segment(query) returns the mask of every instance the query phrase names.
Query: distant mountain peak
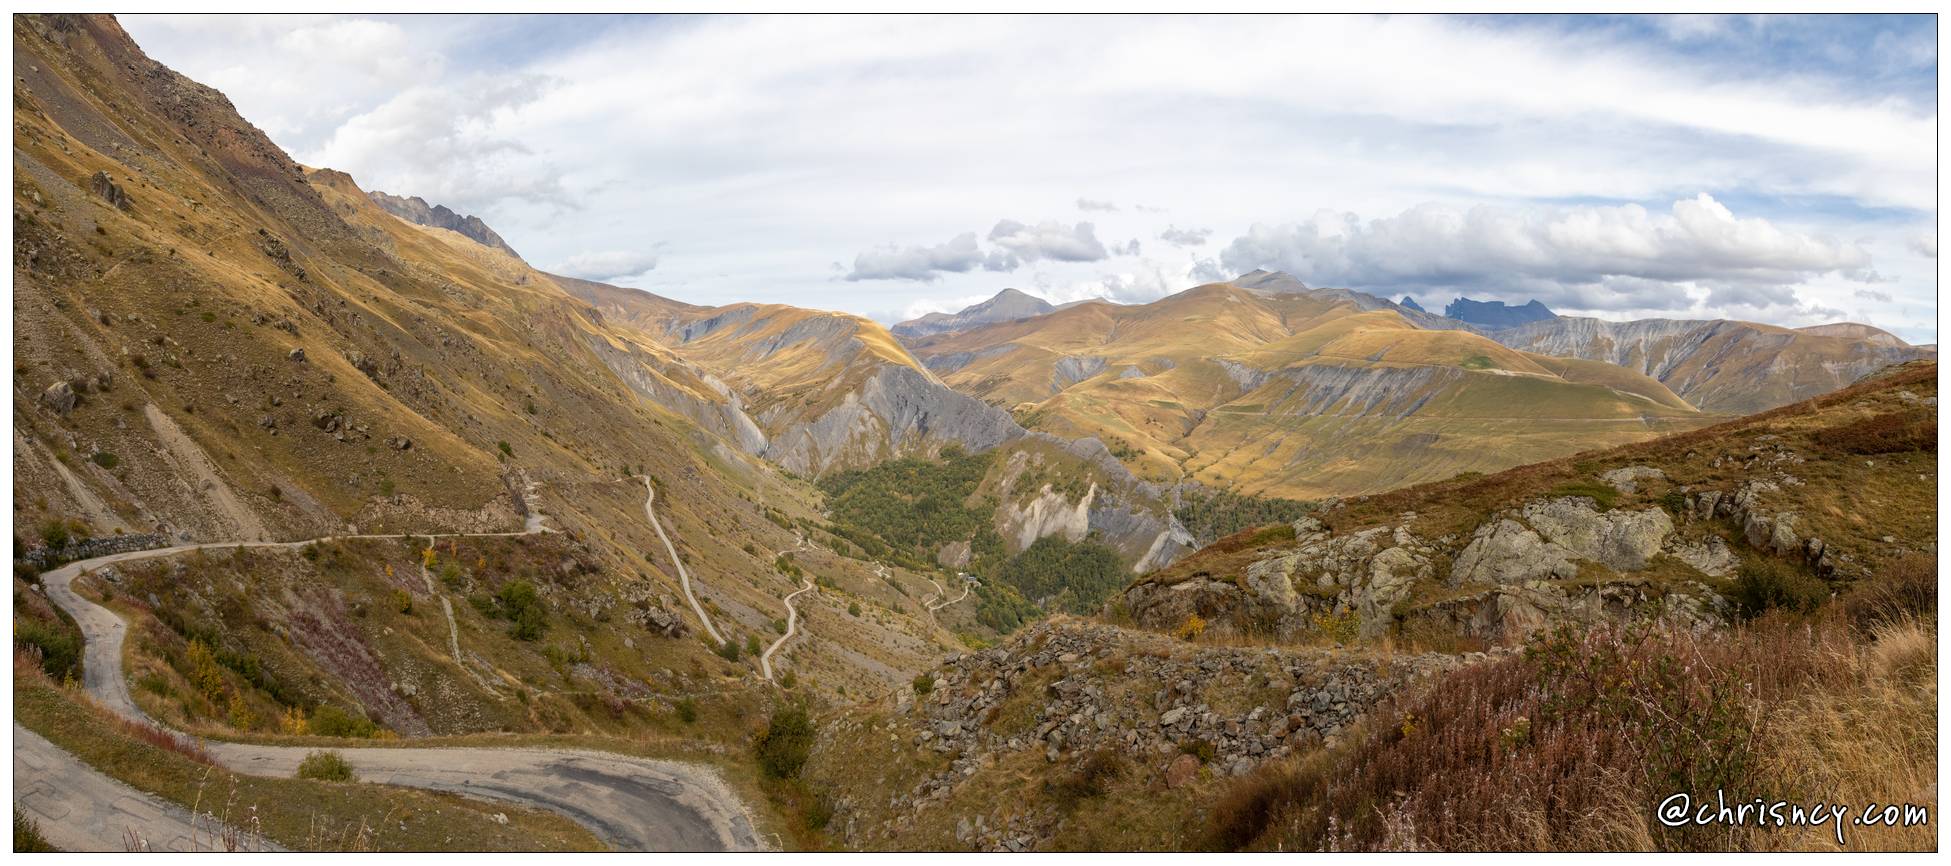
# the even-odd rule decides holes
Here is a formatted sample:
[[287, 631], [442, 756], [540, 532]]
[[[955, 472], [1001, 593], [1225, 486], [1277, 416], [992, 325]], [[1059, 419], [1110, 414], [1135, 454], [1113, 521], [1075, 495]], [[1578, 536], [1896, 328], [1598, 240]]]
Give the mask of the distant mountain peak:
[[1233, 279], [1231, 283], [1240, 288], [1263, 294], [1288, 294], [1311, 291], [1310, 287], [1300, 280], [1285, 272], [1256, 269]]
[[1399, 303], [1401, 307], [1419, 312], [1428, 312], [1423, 308], [1410, 296], [1404, 295]]
[[1536, 299], [1519, 306], [1510, 306], [1501, 301], [1478, 301], [1464, 297], [1457, 297], [1445, 309], [1444, 316], [1472, 324], [1492, 328], [1511, 327], [1537, 321], [1550, 320], [1558, 316]]
[[486, 246], [501, 250], [519, 259], [520, 255], [483, 221], [477, 216], [460, 214], [443, 205], [430, 204], [419, 196], [398, 196], [373, 189], [368, 196], [383, 209], [397, 217], [419, 225], [451, 230]]
[[932, 313], [894, 325], [890, 330], [897, 338], [912, 339], [946, 333], [957, 332], [985, 325], [1018, 320], [1046, 314], [1059, 308], [1045, 300], [1013, 288], [1005, 288], [990, 299], [964, 308], [956, 313]]

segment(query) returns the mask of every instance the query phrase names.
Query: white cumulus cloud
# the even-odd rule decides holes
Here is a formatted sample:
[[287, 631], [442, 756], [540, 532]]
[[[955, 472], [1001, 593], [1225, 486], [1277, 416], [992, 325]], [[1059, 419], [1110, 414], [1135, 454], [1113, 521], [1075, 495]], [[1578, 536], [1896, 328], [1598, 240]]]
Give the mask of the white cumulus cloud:
[[579, 253], [566, 259], [554, 266], [555, 272], [568, 276], [600, 282], [614, 281], [642, 275], [654, 269], [658, 263], [658, 256], [645, 252], [621, 250], [610, 250]]
[[1760, 218], [1741, 218], [1705, 193], [1675, 202], [1664, 214], [1634, 204], [1513, 210], [1485, 205], [1464, 209], [1434, 204], [1419, 205], [1394, 216], [1364, 222], [1356, 214], [1321, 211], [1308, 221], [1273, 225], [1257, 224], [1222, 250], [1220, 261], [1234, 273], [1262, 267], [1287, 271], [1312, 284], [1388, 289], [1431, 288], [1474, 290], [1494, 295], [1529, 296], [1579, 309], [1645, 309], [1684, 303], [1690, 286], [1706, 288], [1711, 303], [1767, 306], [1793, 302], [1787, 287], [1827, 273], [1860, 280], [1871, 278], [1870, 257], [1862, 247], [1819, 235], [1785, 229]]

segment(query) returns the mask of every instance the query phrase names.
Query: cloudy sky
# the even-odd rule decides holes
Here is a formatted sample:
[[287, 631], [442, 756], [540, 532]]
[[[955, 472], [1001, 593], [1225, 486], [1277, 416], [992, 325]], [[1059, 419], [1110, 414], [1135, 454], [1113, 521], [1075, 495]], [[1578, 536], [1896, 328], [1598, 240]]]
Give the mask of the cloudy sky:
[[1006, 18], [385, 17], [125, 16], [123, 24], [152, 56], [228, 94], [243, 114], [304, 163], [347, 170], [366, 188], [417, 196], [483, 217], [533, 265], [707, 304], [754, 300], [849, 310], [887, 321], [964, 305], [1012, 286], [1061, 302], [1091, 296], [1138, 302], [1259, 267], [1439, 307], [1455, 296], [1542, 301], [1561, 312], [1617, 318], [1726, 316], [1795, 325], [1852, 318], [1918, 341], [1936, 341], [1936, 42], [1932, 17]]

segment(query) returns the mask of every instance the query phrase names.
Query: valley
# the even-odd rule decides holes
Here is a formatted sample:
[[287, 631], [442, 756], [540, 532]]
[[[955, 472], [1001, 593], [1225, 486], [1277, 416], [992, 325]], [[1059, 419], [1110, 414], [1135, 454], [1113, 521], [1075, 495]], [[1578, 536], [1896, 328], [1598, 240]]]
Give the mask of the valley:
[[[358, 851], [1793, 850], [1831, 847], [1820, 834], [1665, 829], [1644, 804], [1670, 787], [1935, 803], [1937, 353], [1860, 322], [1791, 328], [1729, 319], [1611, 321], [1459, 297], [1442, 314], [1263, 268], [1135, 302], [1052, 302], [1023, 290], [892, 325], [853, 313], [771, 302], [696, 303], [531, 265], [527, 235], [393, 186], [381, 193], [340, 169], [300, 164], [220, 93], [150, 58], [113, 16], [15, 15], [13, 383], [15, 837], [73, 849]], [[1862, 831], [1872, 849], [1934, 848], [1929, 827]], [[1001, 257], [952, 273], [1000, 281]]]

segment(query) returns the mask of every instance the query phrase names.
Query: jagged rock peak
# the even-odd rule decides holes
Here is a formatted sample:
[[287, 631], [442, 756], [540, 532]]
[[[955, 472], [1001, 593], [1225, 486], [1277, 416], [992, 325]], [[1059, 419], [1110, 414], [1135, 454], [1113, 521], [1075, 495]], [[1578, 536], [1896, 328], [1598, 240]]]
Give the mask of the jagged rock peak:
[[477, 216], [459, 214], [444, 205], [431, 205], [419, 196], [397, 196], [382, 191], [374, 190], [368, 193], [371, 199], [383, 209], [396, 216], [419, 225], [451, 230], [486, 246], [501, 250], [517, 258], [521, 257], [502, 238]]
[[1541, 303], [1534, 299], [1521, 306], [1510, 306], [1501, 301], [1479, 301], [1459, 296], [1445, 308], [1446, 317], [1477, 325], [1494, 328], [1509, 327], [1556, 318], [1556, 314]]

